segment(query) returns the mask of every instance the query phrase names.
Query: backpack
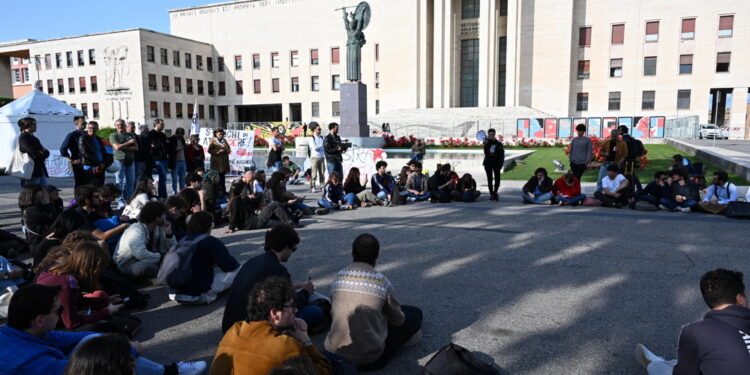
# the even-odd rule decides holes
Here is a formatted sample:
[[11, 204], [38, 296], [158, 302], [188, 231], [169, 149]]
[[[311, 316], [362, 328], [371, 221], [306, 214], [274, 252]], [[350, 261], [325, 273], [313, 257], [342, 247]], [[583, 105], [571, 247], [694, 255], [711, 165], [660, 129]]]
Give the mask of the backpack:
[[187, 286], [192, 277], [192, 259], [199, 242], [208, 237], [208, 234], [202, 234], [191, 240], [184, 238], [171, 247], [164, 257], [157, 276], [157, 283], [165, 285], [173, 289], [179, 290]]
[[645, 150], [643, 144], [640, 140], [636, 139], [631, 136], [630, 135], [626, 141], [628, 148], [628, 159], [636, 159], [643, 156]]
[[462, 375], [466, 374], [483, 375], [501, 375], [499, 371], [491, 365], [482, 361], [466, 349], [458, 345], [451, 343], [440, 349], [426, 364], [422, 375]]

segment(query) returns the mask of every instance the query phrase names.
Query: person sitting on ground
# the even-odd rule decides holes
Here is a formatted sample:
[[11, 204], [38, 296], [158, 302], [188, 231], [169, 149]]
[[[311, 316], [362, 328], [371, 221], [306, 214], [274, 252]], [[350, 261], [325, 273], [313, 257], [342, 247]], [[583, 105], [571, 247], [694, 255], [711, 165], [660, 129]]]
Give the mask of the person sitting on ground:
[[190, 211], [194, 213], [202, 210], [202, 183], [203, 177], [197, 173], [192, 172], [187, 177], [187, 187], [181, 191], [178, 195], [182, 197], [186, 200]]
[[581, 193], [581, 188], [579, 180], [571, 172], [565, 175], [560, 177], [554, 182], [552, 192], [557, 201], [564, 205], [569, 205], [576, 206], [586, 199], [586, 195]]
[[703, 320], [685, 325], [681, 329], [676, 360], [669, 361], [657, 356], [640, 343], [636, 347], [636, 361], [644, 367], [650, 375], [669, 374], [746, 374], [750, 366], [750, 356], [748, 352], [748, 331], [750, 331], [750, 311], [745, 293], [745, 286], [742, 273], [720, 268], [706, 273], [701, 277], [700, 284], [701, 293], [705, 302], [711, 310], [704, 315]]
[[430, 201], [432, 203], [449, 203], [451, 200], [451, 187], [452, 183], [451, 176], [451, 168], [450, 164], [442, 164], [428, 180], [428, 186], [431, 194]]
[[135, 366], [134, 352], [130, 343], [125, 336], [117, 334], [105, 334], [100, 336], [96, 336], [87, 340], [79, 345], [72, 354], [63, 375], [98, 375], [102, 374], [115, 375], [133, 375]]
[[[39, 375], [63, 375], [71, 356], [85, 340], [92, 339], [98, 334], [91, 332], [67, 332], [54, 330], [64, 309], [58, 298], [61, 288], [35, 284], [20, 288], [12, 297], [8, 311], [8, 323], [0, 329], [0, 358], [3, 358], [3, 370], [10, 374]], [[140, 375], [201, 375], [207, 367], [205, 361], [193, 362], [179, 362], [164, 366], [154, 362], [140, 355], [141, 344], [131, 341], [131, 353], [136, 355], [134, 372]]]
[[724, 171], [717, 171], [713, 173], [713, 182], [711, 186], [709, 186], [702, 201], [699, 202], [699, 207], [705, 211], [714, 214], [725, 214], [728, 207], [729, 203], [737, 200], [737, 187], [729, 181], [728, 173]]
[[607, 168], [607, 175], [601, 180], [602, 191], [596, 191], [594, 197], [602, 203], [602, 206], [620, 208], [628, 203], [627, 187], [629, 186], [629, 182], [625, 176], [621, 174], [619, 166], [615, 164], [610, 164]]
[[272, 276], [255, 283], [249, 296], [246, 290], [242, 291], [251, 302], [242, 305], [249, 317], [249, 322], [243, 319], [233, 323], [226, 331], [217, 349], [211, 368], [210, 375], [244, 374], [249, 375], [265, 375], [274, 368], [280, 365], [287, 359], [299, 356], [307, 356], [315, 363], [318, 375], [327, 375], [333, 373], [327, 358], [317, 350], [307, 332], [307, 325], [304, 320], [296, 317], [297, 309], [295, 303], [294, 290], [288, 278], [281, 276]]
[[187, 201], [179, 195], [175, 195], [168, 198], [165, 203], [166, 209], [166, 219], [171, 225], [174, 236], [177, 241], [181, 240], [186, 235], [186, 216], [190, 213]]
[[694, 182], [688, 179], [688, 170], [682, 167], [672, 171], [672, 182], [671, 187], [672, 193], [671, 197], [665, 197], [660, 200], [661, 205], [667, 210], [674, 212], [680, 211], [685, 213], [689, 213], [693, 207], [696, 207], [700, 198], [698, 187]]
[[206, 212], [191, 214], [187, 222], [187, 233], [183, 241], [189, 241], [195, 243], [195, 248], [191, 261], [191, 277], [186, 286], [176, 290], [170, 289], [169, 298], [180, 303], [191, 304], [208, 304], [216, 300], [218, 294], [228, 289], [235, 277], [239, 268], [239, 264], [220, 240], [210, 234], [213, 224], [213, 218], [211, 214]]
[[97, 220], [101, 219], [101, 215], [94, 210], [101, 205], [102, 200], [99, 193], [98, 188], [92, 185], [81, 185], [75, 189], [75, 197], [76, 203], [75, 207], [71, 209], [79, 213], [84, 218], [84, 224], [80, 229], [89, 231], [100, 241], [105, 242], [118, 237], [129, 227], [129, 223], [122, 223], [108, 230], [102, 230], [97, 227], [95, 223]]
[[374, 268], [378, 259], [380, 246], [378, 241], [372, 234], [361, 234], [354, 241], [352, 247], [353, 263], [338, 272], [336, 277], [331, 285], [333, 322], [324, 344], [327, 350], [346, 359], [357, 366], [361, 370], [376, 370], [383, 367], [398, 350], [419, 338], [423, 317], [422, 311], [418, 308], [400, 304], [396, 297], [395, 290], [388, 278]]
[[422, 173], [422, 166], [421, 162], [416, 161], [412, 164], [414, 169], [412, 171], [408, 176], [406, 182], [403, 195], [407, 196], [407, 201], [413, 202], [418, 201], [423, 201], [429, 199], [432, 193], [428, 189], [428, 177]]
[[18, 199], [18, 205], [21, 210], [26, 240], [30, 247], [33, 248], [43, 239], [49, 228], [59, 214], [58, 209], [49, 202], [49, 196], [46, 189], [36, 184], [27, 184], [21, 188]]
[[477, 185], [471, 174], [465, 173], [458, 181], [456, 184], [456, 188], [452, 191], [452, 199], [456, 201], [465, 202], [473, 202], [482, 194], [477, 189]]
[[276, 202], [287, 211], [290, 217], [297, 223], [301, 215], [295, 214], [295, 210], [305, 215], [319, 214], [320, 215], [328, 213], [328, 208], [322, 208], [314, 209], [302, 203], [305, 197], [297, 197], [293, 194], [286, 191], [285, 176], [280, 172], [274, 172], [266, 184], [266, 188], [264, 191], [261, 206], [266, 207], [272, 202]]
[[426, 152], [426, 146], [423, 140], [421, 139], [417, 139], [413, 145], [411, 149], [411, 160], [415, 161], [420, 162], [422, 161]]
[[[266, 232], [264, 248], [265, 252], [250, 259], [243, 264], [232, 284], [227, 300], [222, 321], [222, 332], [226, 332], [231, 326], [240, 321], [247, 321], [248, 294], [253, 288], [255, 284], [269, 276], [278, 275], [290, 279], [290, 275], [282, 263], [286, 263], [296, 250], [300, 240], [298, 234], [291, 226], [284, 224], [278, 224]], [[316, 325], [323, 317], [323, 311], [317, 306], [308, 304], [309, 297], [314, 293], [315, 288], [313, 283], [309, 280], [305, 283], [295, 284], [295, 289], [300, 289], [297, 296], [295, 305], [298, 309], [297, 317], [302, 318], [311, 326]]]
[[282, 161], [284, 167], [288, 168], [291, 173], [288, 178], [288, 179], [285, 183], [293, 185], [298, 183], [300, 178], [300, 168], [291, 160], [289, 156], [283, 156]]
[[213, 169], [209, 169], [203, 176], [203, 180], [201, 184], [201, 189], [199, 193], [201, 200], [201, 210], [212, 213], [213, 214], [216, 225], [220, 225], [223, 217], [223, 211], [219, 200], [219, 196], [222, 192], [221, 187], [221, 174]]
[[412, 160], [407, 165], [403, 166], [398, 174], [395, 179], [394, 196], [395, 200], [391, 202], [393, 205], [401, 205], [406, 204], [406, 200], [407, 196], [403, 193], [406, 191], [406, 184], [408, 180], [410, 175], [413, 173], [412, 169], [413, 164], [411, 164], [416, 162]]
[[329, 177], [328, 181], [324, 187], [322, 196], [318, 203], [320, 207], [332, 209], [350, 210], [354, 209], [356, 197], [353, 193], [344, 194], [344, 189], [339, 177], [338, 172], [334, 172]]
[[525, 184], [522, 189], [522, 194], [523, 202], [529, 204], [543, 204], [553, 199], [552, 189], [553, 191], [553, 181], [548, 175], [547, 170], [541, 167], [536, 169], [534, 175]]
[[123, 210], [122, 214], [132, 219], [137, 219], [143, 206], [150, 201], [158, 201], [158, 197], [155, 193], [153, 182], [154, 183], [153, 179], [148, 177], [137, 182], [133, 193], [125, 208]]
[[[266, 204], [261, 206], [263, 194], [252, 194], [252, 182], [246, 184], [241, 181], [230, 188], [230, 199], [228, 208], [229, 214], [229, 228], [223, 232], [226, 234], [232, 233], [238, 230], [251, 230], [265, 228], [270, 219], [275, 218], [283, 223], [290, 225], [295, 225], [294, 221], [287, 211], [283, 208], [279, 202], [271, 201]], [[247, 171], [246, 176], [253, 172]]]
[[264, 170], [257, 170], [255, 176], [255, 180], [253, 184], [256, 194], [260, 194], [261, 193], [265, 190], [267, 178], [266, 180], [266, 174]]
[[690, 174], [692, 164], [689, 158], [685, 156], [679, 154], [675, 154], [672, 158], [672, 166], [667, 171], [672, 172], [680, 168], [686, 168]]
[[75, 230], [64, 237], [60, 245], [55, 247], [51, 248], [47, 255], [37, 264], [34, 265], [34, 270], [38, 275], [45, 271], [49, 271], [51, 267], [62, 263], [77, 247], [79, 245], [85, 242], [95, 242], [98, 240], [89, 231], [83, 230]]
[[383, 200], [386, 206], [390, 206], [394, 196], [395, 186], [395, 182], [392, 176], [387, 171], [388, 164], [383, 160], [379, 160], [376, 164], [377, 173], [371, 177], [371, 181], [372, 193], [379, 199]]
[[617, 129], [613, 129], [610, 134], [610, 138], [601, 143], [600, 152], [600, 156], [604, 158], [604, 161], [600, 167], [597, 183], [597, 192], [602, 192], [602, 185], [601, 183], [608, 173], [608, 168], [611, 164], [619, 167], [623, 165], [629, 154], [628, 146], [624, 141], [619, 139], [619, 132]]
[[114, 213], [112, 209], [112, 203], [119, 199], [122, 193], [120, 189], [116, 184], [112, 183], [107, 183], [98, 189], [101, 197], [102, 202], [101, 206], [95, 209], [103, 218], [108, 218], [114, 216]]
[[137, 280], [150, 279], [157, 275], [161, 258], [175, 243], [170, 223], [166, 219], [166, 207], [161, 202], [148, 202], [141, 210], [139, 222], [130, 226], [123, 234], [114, 254], [114, 260], [119, 270], [125, 275]]
[[53, 185], [47, 185], [46, 190], [48, 194], [50, 204], [54, 207], [61, 213], [64, 209], [64, 203], [62, 199], [58, 194], [62, 191]]
[[84, 219], [80, 214], [72, 210], [65, 210], [55, 220], [50, 227], [45, 238], [35, 247], [32, 248], [33, 262], [34, 266], [38, 265], [51, 249], [62, 244], [63, 239], [70, 233], [80, 228], [84, 225]]
[[355, 194], [356, 198], [356, 203], [362, 207], [366, 207], [378, 204], [378, 205], [382, 204], [382, 200], [377, 199], [370, 189], [367, 189], [367, 180], [362, 186], [360, 170], [356, 167], [352, 167], [349, 172], [343, 186], [345, 194]]
[[643, 189], [636, 192], [635, 201], [631, 204], [631, 208], [645, 210], [657, 210], [660, 203], [661, 198], [671, 198], [671, 180], [668, 173], [661, 171], [657, 171], [654, 175], [654, 180], [645, 186]]

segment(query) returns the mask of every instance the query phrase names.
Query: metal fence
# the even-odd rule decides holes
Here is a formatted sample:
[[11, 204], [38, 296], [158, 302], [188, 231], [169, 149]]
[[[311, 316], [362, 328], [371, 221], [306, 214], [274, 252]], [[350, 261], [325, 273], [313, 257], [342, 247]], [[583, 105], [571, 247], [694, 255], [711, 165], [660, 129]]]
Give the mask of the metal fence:
[[700, 129], [699, 116], [688, 116], [677, 118], [667, 119], [665, 125], [665, 137], [674, 138], [697, 138]]

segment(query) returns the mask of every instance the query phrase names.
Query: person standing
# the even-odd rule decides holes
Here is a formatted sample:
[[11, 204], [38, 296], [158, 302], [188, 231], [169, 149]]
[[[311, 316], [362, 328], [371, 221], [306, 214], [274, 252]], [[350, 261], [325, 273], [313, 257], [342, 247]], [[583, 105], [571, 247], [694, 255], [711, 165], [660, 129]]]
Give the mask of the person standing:
[[116, 132], [111, 134], [109, 140], [114, 150], [114, 159], [119, 161], [120, 165], [120, 169], [116, 176], [116, 182], [122, 193], [119, 202], [122, 206], [128, 201], [135, 187], [135, 169], [134, 160], [135, 154], [138, 150], [138, 144], [134, 133], [127, 133], [124, 119], [117, 119], [115, 123]]
[[84, 177], [81, 161], [80, 153], [78, 147], [78, 139], [83, 135], [86, 124], [85, 116], [75, 116], [73, 120], [76, 128], [77, 129], [67, 134], [60, 147], [60, 155], [69, 159], [71, 164], [72, 170], [74, 177], [74, 188], [84, 184], [83, 175]]
[[113, 160], [111, 155], [107, 152], [101, 139], [97, 135], [98, 129], [98, 123], [90, 120], [86, 126], [86, 132], [83, 136], [79, 138], [79, 148], [81, 155], [84, 173], [84, 179], [86, 184], [100, 187], [104, 185], [106, 167], [112, 164]]
[[326, 160], [326, 165], [329, 176], [334, 172], [338, 172], [339, 176], [343, 176], [342, 154], [346, 151], [346, 147], [342, 146], [341, 138], [338, 135], [339, 125], [335, 122], [329, 124], [329, 133], [324, 140], [324, 149]]
[[311, 176], [310, 182], [311, 192], [316, 192], [315, 183], [317, 179], [322, 190], [322, 188], [325, 183], [324, 160], [325, 160], [324, 145], [324, 139], [321, 135], [321, 126], [316, 122], [311, 122], [310, 126], [313, 133], [312, 135], [310, 144]]
[[230, 166], [229, 157], [231, 152], [231, 148], [225, 138], [225, 131], [221, 128], [217, 128], [213, 133], [214, 137], [208, 147], [208, 152], [211, 156], [210, 165], [211, 163], [211, 169], [217, 171], [219, 176], [220, 191], [224, 195], [226, 195], [226, 190], [225, 177], [226, 173], [230, 171]]
[[502, 143], [496, 137], [496, 131], [493, 129], [488, 129], [487, 134], [487, 138], [484, 142], [484, 159], [483, 164], [486, 173], [490, 195], [489, 201], [499, 201], [498, 193], [500, 182], [500, 172], [504, 163], [504, 148]]
[[284, 150], [283, 142], [281, 140], [279, 136], [279, 131], [277, 127], [271, 128], [270, 136], [267, 140], [268, 146], [268, 153], [266, 165], [273, 172], [277, 172], [281, 166], [282, 162], [282, 154]]
[[167, 172], [169, 165], [167, 151], [167, 139], [166, 135], [163, 131], [164, 127], [164, 121], [161, 119], [156, 119], [153, 124], [153, 128], [149, 133], [151, 156], [159, 177], [158, 186], [158, 194], [160, 199], [167, 199], [167, 187], [166, 189]]
[[32, 183], [40, 186], [44, 188], [47, 184], [48, 175], [45, 163], [45, 160], [49, 157], [50, 153], [47, 149], [45, 149], [39, 140], [34, 134], [37, 129], [37, 123], [35, 119], [30, 117], [24, 117], [18, 121], [18, 125], [21, 132], [18, 137], [18, 144], [19, 150], [23, 153], [27, 153], [34, 163], [31, 179], [20, 179], [21, 186]]
[[173, 195], [178, 194], [181, 190], [185, 188], [185, 179], [187, 170], [186, 159], [186, 146], [184, 137], [185, 131], [183, 128], [177, 128], [174, 135], [168, 139], [168, 148], [169, 166], [171, 170], [171, 178]]
[[571, 171], [576, 179], [580, 181], [581, 177], [585, 173], [587, 166], [592, 161], [592, 148], [593, 148], [591, 140], [585, 135], [586, 131], [586, 125], [580, 124], [576, 126], [576, 132], [578, 133], [578, 137], [573, 138], [570, 143], [569, 162], [571, 166]]
[[611, 130], [611, 138], [603, 142], [601, 147], [600, 154], [605, 160], [600, 168], [597, 184], [597, 191], [602, 192], [602, 180], [608, 173], [608, 168], [611, 164], [621, 168], [628, 155], [628, 148], [626, 143], [619, 139], [619, 131], [615, 130]]
[[138, 181], [152, 177], [153, 163], [151, 155], [151, 143], [150, 141], [148, 125], [143, 124], [139, 126], [140, 134], [136, 137], [138, 145], [138, 150], [135, 154], [135, 160], [136, 180]]
[[185, 151], [186, 161], [188, 172], [192, 173], [199, 169], [204, 169], [205, 156], [204, 149], [202, 145], [200, 145], [200, 137], [197, 133], [190, 136], [190, 144], [186, 147]]

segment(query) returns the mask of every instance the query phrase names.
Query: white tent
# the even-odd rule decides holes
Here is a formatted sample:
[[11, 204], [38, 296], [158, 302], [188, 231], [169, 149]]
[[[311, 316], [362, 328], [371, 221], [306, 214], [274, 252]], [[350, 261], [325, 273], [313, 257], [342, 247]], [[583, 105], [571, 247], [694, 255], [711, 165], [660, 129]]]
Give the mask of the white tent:
[[17, 121], [25, 117], [31, 117], [37, 120], [37, 129], [35, 136], [39, 138], [43, 146], [53, 153], [46, 163], [51, 176], [57, 174], [53, 171], [56, 164], [64, 165], [64, 160], [59, 160], [59, 148], [66, 135], [74, 129], [73, 116], [83, 115], [81, 111], [36, 89], [30, 93], [0, 108], [0, 169], [6, 169], [15, 147], [15, 141], [19, 132]]

